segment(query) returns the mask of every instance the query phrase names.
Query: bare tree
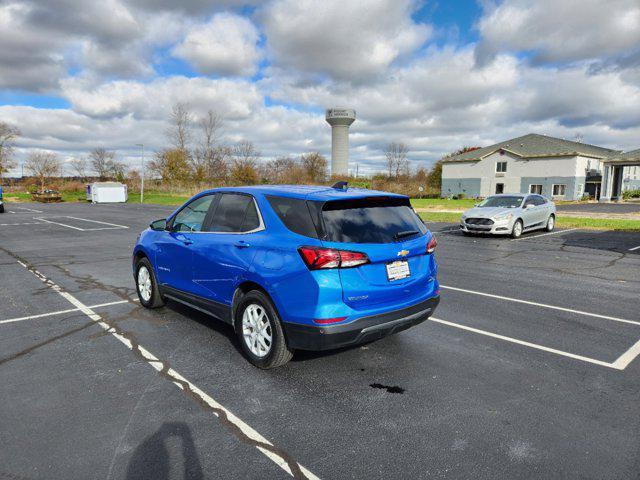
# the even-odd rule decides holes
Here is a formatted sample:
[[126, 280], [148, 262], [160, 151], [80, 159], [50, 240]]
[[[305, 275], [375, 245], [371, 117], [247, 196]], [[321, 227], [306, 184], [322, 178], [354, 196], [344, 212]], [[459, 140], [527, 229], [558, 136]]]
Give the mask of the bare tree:
[[313, 152], [302, 156], [301, 157], [300, 162], [309, 180], [313, 182], [324, 182], [327, 176], [328, 164], [326, 157], [317, 152]]
[[80, 181], [84, 182], [88, 176], [88, 163], [86, 157], [79, 157], [73, 158], [70, 162], [70, 166], [72, 171], [75, 175], [75, 176], [79, 177]]
[[46, 182], [49, 178], [60, 175], [61, 163], [57, 155], [51, 152], [33, 152], [28, 157], [25, 163], [25, 169], [37, 178], [40, 185], [40, 192], [44, 192]]
[[111, 168], [111, 164], [115, 157], [115, 153], [107, 150], [103, 148], [95, 148], [89, 155], [93, 169], [101, 180], [108, 178]]
[[12, 158], [15, 141], [17, 137], [21, 135], [19, 129], [4, 122], [0, 122], [0, 180], [4, 174], [14, 167], [15, 163]]
[[262, 177], [271, 183], [284, 183], [286, 178], [288, 178], [288, 173], [296, 166], [296, 162], [291, 157], [283, 156], [267, 162], [263, 165], [262, 172]]
[[408, 148], [404, 143], [391, 142], [386, 148], [385, 153], [389, 177], [395, 176], [396, 180], [401, 174], [408, 172], [409, 163], [407, 158]]
[[198, 123], [200, 130], [200, 142], [194, 151], [192, 160], [193, 168], [193, 173], [196, 181], [209, 180], [216, 180], [225, 177], [228, 165], [226, 163], [226, 150], [217, 145], [222, 127], [222, 117], [210, 109], [205, 116]]
[[255, 168], [261, 154], [255, 148], [252, 142], [243, 140], [235, 144], [232, 149], [232, 157], [233, 165], [250, 166]]
[[180, 102], [173, 105], [170, 117], [171, 124], [166, 133], [170, 142], [175, 149], [187, 152], [191, 141], [191, 129], [193, 121], [191, 112], [186, 104]]

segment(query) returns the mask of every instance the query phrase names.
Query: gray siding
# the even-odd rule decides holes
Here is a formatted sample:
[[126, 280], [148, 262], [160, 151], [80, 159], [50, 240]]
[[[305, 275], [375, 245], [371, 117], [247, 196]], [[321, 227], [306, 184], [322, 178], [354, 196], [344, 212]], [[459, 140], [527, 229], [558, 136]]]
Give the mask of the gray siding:
[[481, 178], [460, 178], [452, 179], [442, 178], [441, 197], [447, 197], [453, 195], [463, 194], [467, 197], [476, 197], [480, 195], [481, 183]]
[[633, 179], [635, 180], [631, 180], [628, 182], [623, 182], [623, 191], [632, 190], [640, 190], [640, 178], [639, 180]]
[[554, 184], [565, 184], [566, 186], [565, 195], [563, 199], [568, 200], [578, 200], [580, 196], [578, 189], [579, 185], [582, 184], [583, 193], [586, 179], [585, 177], [522, 177], [520, 189], [521, 193], [529, 193], [529, 186], [532, 184], [542, 184], [542, 195], [548, 198], [552, 198]]

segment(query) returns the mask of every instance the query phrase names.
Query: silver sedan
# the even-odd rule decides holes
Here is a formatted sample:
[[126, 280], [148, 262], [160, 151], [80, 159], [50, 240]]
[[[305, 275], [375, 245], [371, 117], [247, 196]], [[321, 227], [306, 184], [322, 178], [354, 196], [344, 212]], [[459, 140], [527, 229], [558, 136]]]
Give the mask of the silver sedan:
[[556, 208], [554, 203], [537, 194], [501, 194], [488, 197], [473, 208], [463, 213], [460, 223], [460, 228], [465, 234], [482, 233], [501, 235], [510, 235], [514, 238], [518, 238], [525, 232], [540, 229], [553, 230], [555, 226]]

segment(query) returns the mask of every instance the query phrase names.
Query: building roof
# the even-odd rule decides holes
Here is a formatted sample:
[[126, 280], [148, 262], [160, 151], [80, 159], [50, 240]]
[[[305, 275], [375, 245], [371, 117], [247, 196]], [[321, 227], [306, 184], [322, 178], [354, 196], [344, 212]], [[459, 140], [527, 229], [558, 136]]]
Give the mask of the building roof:
[[574, 156], [578, 155], [595, 158], [606, 158], [621, 152], [584, 143], [566, 140], [549, 136], [532, 133], [485, 147], [453, 156], [444, 160], [444, 163], [478, 161], [495, 152], [501, 150], [522, 158], [538, 158], [562, 156]]
[[345, 190], [340, 190], [325, 186], [293, 185], [252, 185], [254, 186], [231, 187], [209, 190], [210, 192], [223, 191], [233, 191], [250, 193], [255, 194], [274, 195], [312, 200], [322, 200], [326, 201], [330, 200], [349, 199], [378, 196], [384, 196], [405, 197], [405, 196], [387, 192], [350, 187]]
[[617, 152], [616, 154], [610, 156], [607, 160], [609, 162], [621, 163], [630, 162], [635, 163], [640, 162], [640, 149], [636, 149], [628, 152], [622, 153]]

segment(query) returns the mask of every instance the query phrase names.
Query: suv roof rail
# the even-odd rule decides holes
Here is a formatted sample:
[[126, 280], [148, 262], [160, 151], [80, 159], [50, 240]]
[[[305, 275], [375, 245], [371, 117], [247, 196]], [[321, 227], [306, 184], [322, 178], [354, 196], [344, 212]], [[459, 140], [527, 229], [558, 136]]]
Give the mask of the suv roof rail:
[[347, 190], [348, 186], [348, 182], [346, 181], [339, 181], [332, 185], [333, 190], [334, 189], [343, 190]]

